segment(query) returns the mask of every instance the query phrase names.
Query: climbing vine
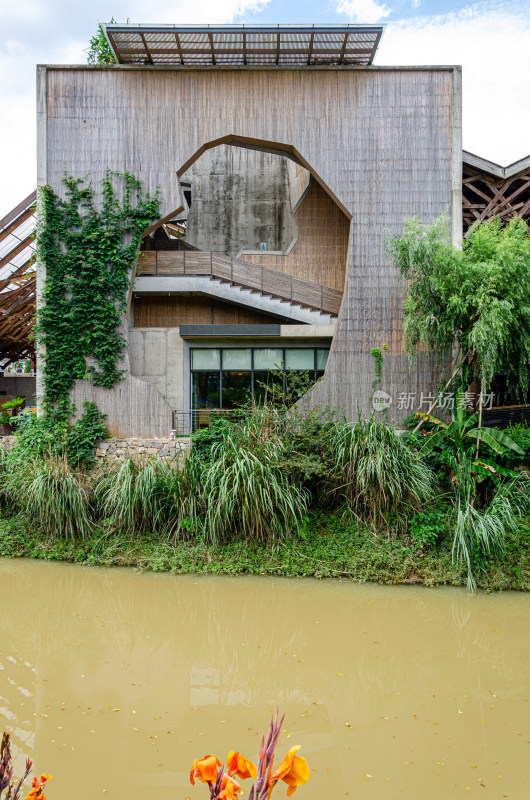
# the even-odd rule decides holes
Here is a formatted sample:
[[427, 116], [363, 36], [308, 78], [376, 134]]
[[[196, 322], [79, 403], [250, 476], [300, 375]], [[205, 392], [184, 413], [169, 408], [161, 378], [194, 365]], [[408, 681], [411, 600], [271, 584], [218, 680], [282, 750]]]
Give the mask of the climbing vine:
[[68, 404], [68, 394], [76, 379], [89, 379], [95, 385], [111, 388], [122, 378], [122, 372], [117, 364], [127, 342], [119, 330], [127, 304], [130, 276], [144, 231], [158, 215], [158, 195], [143, 195], [140, 182], [132, 175], [108, 171], [102, 182], [100, 202], [96, 208], [95, 190], [82, 179], [64, 177], [65, 198], [61, 199], [48, 184], [40, 189], [41, 217], [38, 227], [37, 253], [46, 270], [42, 307], [37, 313], [37, 342], [46, 348], [44, 375], [44, 404]]
[[[381, 382], [382, 366], [383, 360], [383, 356], [381, 350], [375, 348], [370, 351], [370, 354], [374, 357], [375, 361], [375, 372], [376, 376], [372, 383], [372, 388], [376, 389], [375, 388], [377, 384]], [[387, 345], [383, 343], [383, 350], [387, 350]]]
[[[374, 402], [378, 395], [379, 394], [385, 395], [377, 390], [377, 385], [381, 383], [382, 368], [383, 362], [383, 355], [381, 349], [375, 348], [370, 351], [370, 353], [375, 360], [375, 377], [372, 383], [372, 387], [373, 391], [370, 399], [375, 408]], [[383, 407], [375, 410], [381, 410], [383, 415], [388, 415], [388, 406]], [[387, 345], [383, 343], [382, 350], [387, 351]]]

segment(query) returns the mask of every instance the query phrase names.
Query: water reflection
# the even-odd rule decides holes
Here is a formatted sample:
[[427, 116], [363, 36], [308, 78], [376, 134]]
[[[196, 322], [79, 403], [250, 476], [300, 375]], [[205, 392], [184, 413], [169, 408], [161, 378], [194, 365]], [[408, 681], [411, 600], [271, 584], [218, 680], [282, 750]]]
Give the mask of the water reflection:
[[[0, 573], [7, 602], [0, 647], [0, 710], [19, 750], [35, 756], [37, 769], [54, 773], [53, 797], [67, 797], [82, 772], [79, 799], [87, 800], [102, 792], [138, 800], [154, 787], [158, 797], [191, 796], [186, 773], [193, 758], [214, 751], [222, 757], [231, 746], [252, 756], [271, 710], [278, 704], [287, 712], [284, 748], [300, 742], [313, 770], [311, 782], [302, 790], [307, 800], [326, 797], [394, 798], [402, 794], [444, 800], [477, 780], [473, 764], [489, 784], [502, 780], [504, 793], [522, 797], [524, 737], [520, 737], [528, 709], [528, 688], [525, 670], [527, 596], [519, 595], [469, 597], [462, 590], [363, 586], [347, 583], [137, 574], [130, 570], [107, 570], [34, 562], [0, 561]], [[87, 773], [86, 764], [98, 764], [98, 769]]]

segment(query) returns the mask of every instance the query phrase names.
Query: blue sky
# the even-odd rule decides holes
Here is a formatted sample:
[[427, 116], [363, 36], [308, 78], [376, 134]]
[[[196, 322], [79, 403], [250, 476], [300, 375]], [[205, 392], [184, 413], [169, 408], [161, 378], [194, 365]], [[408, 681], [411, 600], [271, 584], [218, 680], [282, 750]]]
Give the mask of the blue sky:
[[530, 154], [530, 0], [479, 0], [471, 4], [458, 0], [290, 0], [182, 0], [96, 0], [83, 4], [69, 0], [0, 0], [0, 217], [33, 190], [36, 181], [35, 68], [36, 63], [83, 63], [86, 59], [86, 49], [99, 21], [108, 21], [112, 16], [120, 22], [167, 23], [385, 23], [386, 29], [374, 63], [378, 65], [443, 64], [461, 64], [463, 68], [463, 131], [465, 148], [484, 157], [505, 165]]
[[[460, 0], [398, 0], [346, 0], [334, 2], [319, 2], [315, 0], [286, 2], [281, 0], [272, 0], [268, 3], [262, 2], [260, 10], [254, 11], [247, 10], [233, 20], [239, 22], [289, 23], [310, 22], [357, 22], [362, 23], [385, 22], [393, 22], [404, 19], [420, 19], [424, 17], [441, 16], [467, 9], [473, 4]], [[514, 2], [506, 3], [483, 3], [482, 6], [498, 7], [503, 6], [520, 7], [527, 4]]]

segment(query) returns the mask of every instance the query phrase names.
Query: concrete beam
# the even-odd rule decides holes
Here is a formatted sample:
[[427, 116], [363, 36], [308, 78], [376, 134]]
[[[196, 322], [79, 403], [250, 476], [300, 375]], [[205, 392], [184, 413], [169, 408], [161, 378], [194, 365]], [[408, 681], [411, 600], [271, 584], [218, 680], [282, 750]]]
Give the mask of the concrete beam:
[[290, 320], [311, 325], [329, 325], [332, 319], [330, 315], [295, 304], [254, 291], [204, 276], [140, 276], [136, 278], [134, 285], [134, 294], [161, 294], [198, 293], [212, 296], [219, 300], [246, 307], [272, 315], [285, 320]]

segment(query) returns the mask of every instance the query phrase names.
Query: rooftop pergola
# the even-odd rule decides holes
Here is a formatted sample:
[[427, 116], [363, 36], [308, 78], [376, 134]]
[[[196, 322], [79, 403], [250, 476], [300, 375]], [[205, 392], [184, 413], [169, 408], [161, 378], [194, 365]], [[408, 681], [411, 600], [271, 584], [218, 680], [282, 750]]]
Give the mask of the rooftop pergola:
[[103, 26], [110, 45], [119, 63], [190, 67], [284, 67], [368, 65], [372, 64], [383, 30], [383, 26], [353, 25], [201, 25], [149, 25], [108, 23]]
[[35, 273], [32, 267], [35, 245], [35, 214], [36, 192], [32, 193], [0, 221], [0, 361], [4, 367], [20, 359], [34, 356], [34, 346], [29, 337], [32, 330], [35, 311], [36, 285]]

